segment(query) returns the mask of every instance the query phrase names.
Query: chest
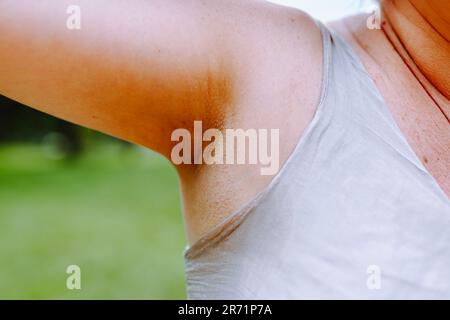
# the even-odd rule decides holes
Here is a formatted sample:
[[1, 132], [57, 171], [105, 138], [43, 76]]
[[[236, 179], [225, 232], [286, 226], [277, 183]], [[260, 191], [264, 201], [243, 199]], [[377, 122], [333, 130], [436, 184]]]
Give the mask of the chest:
[[393, 51], [386, 48], [382, 51], [367, 47], [363, 51], [360, 47], [358, 51], [362, 61], [393, 116], [396, 123], [417, 156], [445, 193], [450, 197], [450, 125], [445, 115], [439, 108], [449, 109], [450, 105], [437, 104], [407, 66]]

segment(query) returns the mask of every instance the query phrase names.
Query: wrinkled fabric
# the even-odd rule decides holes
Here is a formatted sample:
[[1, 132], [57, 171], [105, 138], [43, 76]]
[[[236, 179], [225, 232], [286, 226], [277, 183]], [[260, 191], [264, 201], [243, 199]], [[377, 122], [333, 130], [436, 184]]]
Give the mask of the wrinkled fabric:
[[324, 60], [321, 101], [312, 121], [285, 165], [267, 188], [249, 203], [228, 218], [185, 252], [188, 299], [413, 299], [450, 298], [450, 201], [407, 143], [376, 87], [359, 59], [343, 39], [321, 25], [323, 44]]

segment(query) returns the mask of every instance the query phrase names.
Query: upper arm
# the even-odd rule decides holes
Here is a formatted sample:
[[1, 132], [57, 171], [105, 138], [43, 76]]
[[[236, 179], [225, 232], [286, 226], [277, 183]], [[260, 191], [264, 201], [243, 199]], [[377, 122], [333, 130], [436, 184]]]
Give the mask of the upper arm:
[[219, 108], [231, 95], [231, 72], [227, 61], [223, 29], [215, 16], [214, 1], [186, 0], [173, 1], [163, 0], [144, 1], [102, 0], [82, 0], [76, 1], [81, 10], [81, 30], [70, 30], [66, 27], [67, 9], [72, 1], [52, 0], [35, 1], [21, 0], [2, 0], [0, 4], [0, 93], [33, 107], [61, 118], [148, 146], [166, 154], [171, 130], [185, 123], [187, 119], [203, 118], [213, 108]]

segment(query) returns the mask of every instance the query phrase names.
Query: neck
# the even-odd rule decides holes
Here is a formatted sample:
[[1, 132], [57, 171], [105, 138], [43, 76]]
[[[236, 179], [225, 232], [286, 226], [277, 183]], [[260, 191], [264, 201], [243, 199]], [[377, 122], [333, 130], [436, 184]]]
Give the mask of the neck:
[[392, 44], [427, 92], [434, 100], [441, 110], [448, 118], [450, 113], [450, 22], [440, 17], [430, 4], [423, 0], [386, 0], [382, 2], [383, 20], [384, 18], [383, 28]]

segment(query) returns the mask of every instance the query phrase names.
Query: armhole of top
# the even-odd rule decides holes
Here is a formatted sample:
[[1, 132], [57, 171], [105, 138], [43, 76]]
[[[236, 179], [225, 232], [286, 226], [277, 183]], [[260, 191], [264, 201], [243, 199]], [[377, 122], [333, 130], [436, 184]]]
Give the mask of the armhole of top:
[[324, 112], [324, 107], [328, 90], [330, 74], [330, 67], [332, 56], [332, 40], [330, 32], [326, 26], [318, 20], [313, 20], [321, 32], [322, 44], [322, 59], [321, 86], [319, 100], [312, 120], [307, 126], [298, 141], [296, 145], [279, 171], [265, 188], [249, 201], [224, 219], [193, 244], [192, 246], [187, 246], [184, 252], [184, 257], [188, 260], [197, 257], [207, 249], [216, 244], [230, 235], [237, 229], [251, 212], [269, 193], [284, 175], [286, 168], [290, 165], [295, 154], [297, 154], [304, 142], [316, 125]]

